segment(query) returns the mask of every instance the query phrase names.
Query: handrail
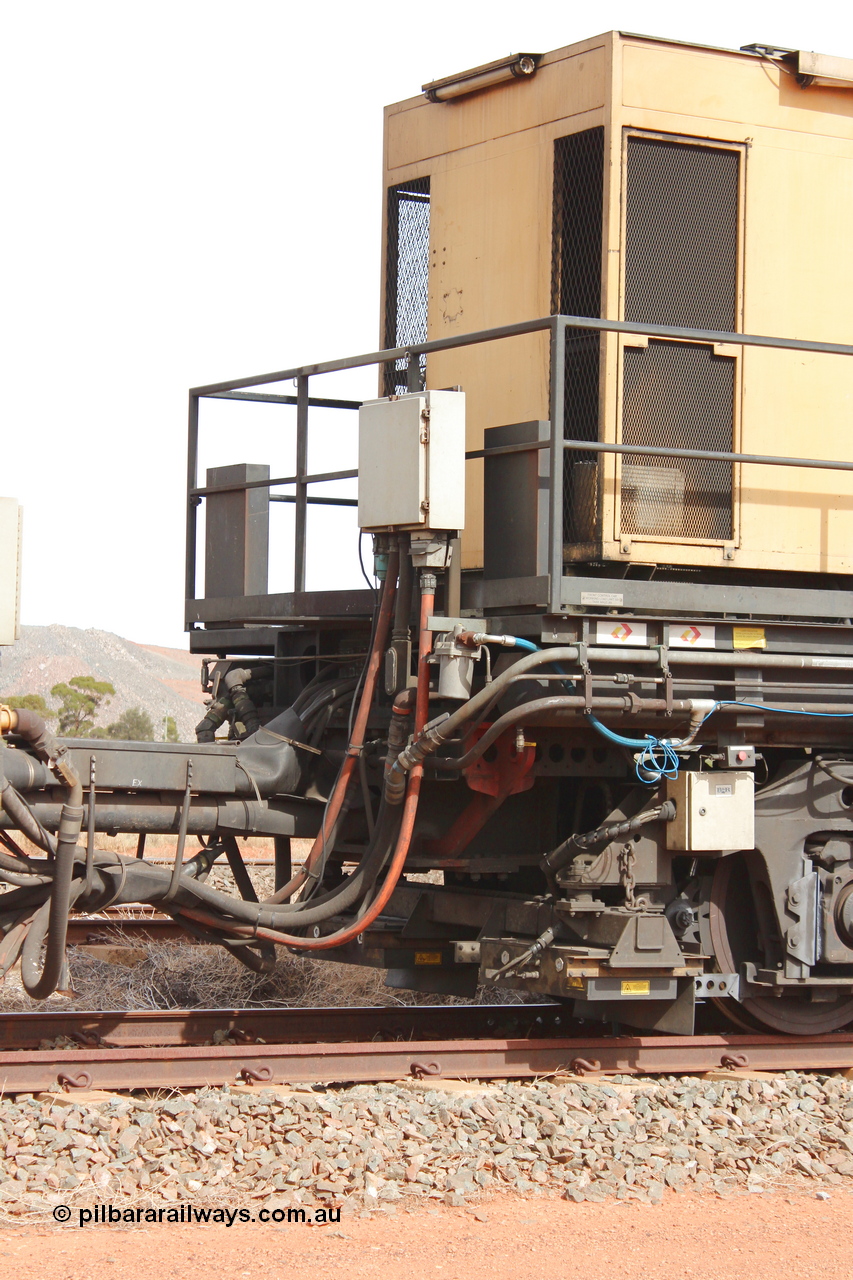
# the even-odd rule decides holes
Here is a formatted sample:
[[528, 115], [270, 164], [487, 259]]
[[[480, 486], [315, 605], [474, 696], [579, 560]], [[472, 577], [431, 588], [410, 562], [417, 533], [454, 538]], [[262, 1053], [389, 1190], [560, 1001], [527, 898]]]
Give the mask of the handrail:
[[711, 344], [753, 346], [807, 351], [841, 355], [853, 355], [853, 346], [842, 344], [720, 331], [612, 320], [588, 317], [554, 315], [529, 321], [432, 340], [393, 349], [378, 350], [360, 355], [232, 380], [191, 389], [190, 394], [201, 397], [213, 396], [218, 393], [254, 386], [402, 360], [411, 357], [547, 330], [559, 323], [568, 328], [621, 333], [656, 338], [667, 338]]
[[[542, 332], [551, 334], [550, 440], [467, 451], [467, 460], [544, 448], [550, 449], [550, 536], [551, 612], [559, 611], [563, 553], [563, 463], [565, 450], [720, 461], [742, 464], [853, 471], [853, 462], [647, 445], [564, 439], [565, 346], [570, 330], [633, 335], [647, 338], [730, 346], [779, 349], [853, 357], [853, 345], [589, 317], [556, 315], [507, 325], [222, 382], [191, 388], [189, 420], [186, 598], [190, 602], [195, 597], [196, 508], [202, 499], [213, 494], [286, 485], [296, 486], [295, 495], [270, 495], [272, 500], [296, 504], [295, 590], [304, 590], [306, 518], [308, 504], [353, 506], [356, 499], [308, 497], [308, 485], [358, 477], [355, 470], [307, 474], [307, 416], [309, 407], [356, 410], [361, 402], [308, 396], [308, 382], [310, 377], [369, 366], [407, 361], [410, 374], [420, 377], [420, 357], [439, 352]], [[285, 404], [297, 406], [297, 467], [294, 475], [215, 486], [197, 486], [199, 400], [209, 398]], [[249, 392], [244, 389], [291, 380], [297, 382], [297, 396]]]

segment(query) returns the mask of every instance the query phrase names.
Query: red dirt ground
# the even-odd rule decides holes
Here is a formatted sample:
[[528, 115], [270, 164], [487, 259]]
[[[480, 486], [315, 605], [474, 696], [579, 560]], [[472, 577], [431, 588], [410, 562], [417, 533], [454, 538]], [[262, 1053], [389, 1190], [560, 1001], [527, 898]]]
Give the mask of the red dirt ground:
[[146, 1227], [0, 1227], [0, 1265], [17, 1280], [103, 1280], [130, 1277], [134, 1280], [212, 1280], [361, 1280], [564, 1280], [785, 1280], [789, 1277], [849, 1279], [853, 1236], [853, 1195], [834, 1190], [829, 1201], [818, 1201], [803, 1193], [734, 1196], [730, 1199], [669, 1194], [660, 1206], [611, 1202], [604, 1204], [503, 1199], [472, 1208], [373, 1214], [370, 1218], [344, 1217], [339, 1226], [241, 1226], [153, 1225]]

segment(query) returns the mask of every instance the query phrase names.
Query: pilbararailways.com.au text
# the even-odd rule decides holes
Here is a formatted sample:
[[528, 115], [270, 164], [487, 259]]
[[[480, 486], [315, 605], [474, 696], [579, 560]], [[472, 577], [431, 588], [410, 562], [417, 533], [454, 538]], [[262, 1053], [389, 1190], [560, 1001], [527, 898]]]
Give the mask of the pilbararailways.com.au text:
[[[254, 1213], [247, 1209], [211, 1208], [185, 1204], [156, 1208], [119, 1208], [106, 1204], [77, 1209], [78, 1226], [100, 1225], [187, 1224], [215, 1224], [230, 1227], [236, 1224], [316, 1224], [337, 1223], [341, 1221], [341, 1208], [263, 1208]], [[61, 1216], [54, 1215], [57, 1221], [66, 1222], [71, 1221], [72, 1213], [66, 1206], [56, 1206], [64, 1211]]]

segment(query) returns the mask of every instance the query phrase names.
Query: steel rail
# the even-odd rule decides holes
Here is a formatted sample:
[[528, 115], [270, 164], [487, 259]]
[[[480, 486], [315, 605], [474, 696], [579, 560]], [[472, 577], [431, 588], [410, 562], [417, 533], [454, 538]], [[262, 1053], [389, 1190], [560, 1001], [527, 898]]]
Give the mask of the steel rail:
[[398, 1080], [406, 1077], [519, 1078], [600, 1071], [628, 1074], [668, 1074], [699, 1073], [732, 1065], [779, 1072], [792, 1069], [836, 1070], [853, 1066], [853, 1035], [839, 1034], [804, 1039], [761, 1035], [722, 1035], [683, 1037], [577, 1037], [558, 1039], [481, 1039], [368, 1043], [257, 1044], [154, 1048], [0, 1051], [0, 1087], [7, 1093], [50, 1091], [59, 1087], [112, 1090], [178, 1088], [232, 1084], [239, 1081], [271, 1086], [299, 1083], [342, 1083]]
[[419, 1040], [506, 1036], [530, 1038], [552, 1037], [568, 1030], [573, 1023], [569, 1012], [558, 1004], [539, 1004], [345, 1007], [198, 1009], [72, 1012], [39, 1010], [0, 1016], [0, 1051], [36, 1049], [46, 1040], [70, 1036], [91, 1047], [117, 1048], [203, 1045], [219, 1033], [234, 1035], [245, 1043], [292, 1044]]
[[200, 945], [199, 941], [190, 935], [170, 917], [162, 915], [105, 915], [101, 917], [69, 917], [67, 944], [76, 946], [105, 945], [115, 948], [144, 942], [179, 941], [192, 945]]

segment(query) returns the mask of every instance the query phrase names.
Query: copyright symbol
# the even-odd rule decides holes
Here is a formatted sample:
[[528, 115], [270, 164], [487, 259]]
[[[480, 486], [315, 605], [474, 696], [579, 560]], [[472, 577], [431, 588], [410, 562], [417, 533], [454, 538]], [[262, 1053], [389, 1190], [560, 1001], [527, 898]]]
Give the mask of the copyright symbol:
[[68, 1222], [70, 1220], [72, 1211], [67, 1205], [58, 1205], [53, 1209], [52, 1214], [55, 1221], [62, 1223]]

